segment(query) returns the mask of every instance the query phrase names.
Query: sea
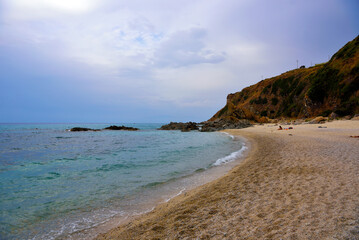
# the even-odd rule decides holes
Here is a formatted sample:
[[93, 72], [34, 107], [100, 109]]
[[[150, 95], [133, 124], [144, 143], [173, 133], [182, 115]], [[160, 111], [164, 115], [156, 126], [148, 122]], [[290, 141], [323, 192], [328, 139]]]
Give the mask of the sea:
[[172, 198], [222, 175], [231, 168], [247, 147], [244, 140], [224, 133], [193, 131], [189, 132], [156, 130], [163, 124], [147, 123], [126, 123], [121, 125], [139, 128], [139, 131], [121, 131], [107, 130], [92, 132], [71, 132], [67, 130], [76, 127], [86, 127], [96, 129], [101, 129], [114, 124], [0, 124], [0, 239], [90, 239], [100, 232], [106, 231], [129, 218], [152, 210], [156, 204], [168, 201]]

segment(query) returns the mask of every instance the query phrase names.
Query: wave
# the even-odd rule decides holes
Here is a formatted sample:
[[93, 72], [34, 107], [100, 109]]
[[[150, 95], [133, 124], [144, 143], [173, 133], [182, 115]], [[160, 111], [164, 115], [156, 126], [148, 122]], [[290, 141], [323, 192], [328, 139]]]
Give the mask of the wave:
[[216, 166], [217, 166], [231, 162], [242, 156], [243, 152], [247, 149], [248, 149], [245, 145], [244, 143], [242, 147], [239, 151], [233, 152], [231, 154], [217, 160], [216, 161], [216, 162], [211, 165]]
[[221, 132], [224, 134], [229, 136], [230, 137], [232, 138], [230, 139], [235, 139], [235, 136], [232, 135], [226, 132]]
[[[100, 209], [93, 211], [90, 215], [83, 217], [78, 216], [71, 220], [67, 218], [60, 220], [62, 222], [61, 227], [55, 230], [52, 230], [48, 232], [41, 232], [37, 234], [30, 239], [73, 239], [71, 235], [79, 233], [81, 237], [81, 233], [87, 230], [95, 227], [105, 223], [116, 216], [125, 216], [125, 212], [118, 210], [119, 211], [113, 210]], [[30, 236], [25, 236], [28, 237]], [[82, 239], [84, 238], [79, 238]]]
[[187, 188], [183, 188], [182, 190], [173, 196], [165, 200], [165, 202], [168, 202], [172, 199], [182, 194], [186, 189]]

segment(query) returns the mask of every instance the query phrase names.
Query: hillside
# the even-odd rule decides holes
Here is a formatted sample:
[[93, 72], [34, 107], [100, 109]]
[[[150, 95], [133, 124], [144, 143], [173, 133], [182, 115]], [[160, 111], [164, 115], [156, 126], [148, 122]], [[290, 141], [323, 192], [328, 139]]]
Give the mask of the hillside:
[[359, 113], [359, 35], [355, 39], [349, 42], [336, 53], [332, 57], [327, 63], [320, 64], [307, 68], [301, 68], [289, 71], [278, 76], [263, 80], [256, 84], [243, 89], [242, 91], [227, 95], [227, 104], [213, 116], [209, 121], [220, 119], [247, 119], [265, 123], [270, 118], [308, 118], [318, 116], [327, 116], [333, 112], [340, 116], [353, 115]]

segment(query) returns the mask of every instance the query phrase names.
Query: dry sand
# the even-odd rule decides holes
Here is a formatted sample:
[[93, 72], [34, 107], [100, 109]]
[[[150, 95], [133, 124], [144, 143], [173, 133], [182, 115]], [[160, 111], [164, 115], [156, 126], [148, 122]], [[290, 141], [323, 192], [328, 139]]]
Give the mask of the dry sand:
[[[352, 135], [359, 135], [359, 121], [336, 121], [332, 123], [307, 125], [295, 125], [293, 130], [276, 130], [278, 126], [266, 125], [237, 130], [227, 130], [230, 134], [243, 136], [251, 142], [251, 150], [247, 158], [226, 175], [212, 182], [190, 191], [156, 207], [153, 211], [116, 228], [105, 234], [99, 235], [97, 239], [359, 239], [359, 139], [348, 137]], [[317, 128], [324, 125], [328, 128]]]

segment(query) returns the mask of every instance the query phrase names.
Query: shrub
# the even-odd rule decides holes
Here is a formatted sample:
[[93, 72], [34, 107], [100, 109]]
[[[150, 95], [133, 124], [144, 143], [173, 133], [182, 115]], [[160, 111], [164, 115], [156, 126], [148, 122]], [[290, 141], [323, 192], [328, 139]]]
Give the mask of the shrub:
[[265, 87], [264, 87], [261, 93], [262, 94], [266, 94], [268, 92], [268, 88], [270, 88], [270, 85], [269, 85]]
[[342, 84], [340, 88], [341, 89], [340, 96], [341, 101], [344, 102], [348, 100], [358, 89], [359, 91], [359, 75], [358, 77], [348, 84], [344, 86]]
[[301, 82], [296, 88], [294, 94], [295, 96], [299, 96], [302, 92], [305, 87], [305, 83], [303, 82]]
[[226, 111], [227, 113], [228, 108], [228, 104], [226, 104], [225, 107], [223, 107], [220, 111], [218, 115], [218, 117], [221, 117]]
[[338, 74], [338, 70], [336, 69], [331, 68], [327, 66], [317, 71], [317, 73], [310, 77], [311, 78], [310, 83], [310, 87], [307, 93], [310, 99], [314, 101], [314, 102], [318, 102], [323, 103], [324, 99], [328, 96], [329, 92], [333, 92], [338, 86], [338, 82], [339, 83], [342, 76]]
[[326, 117], [328, 117], [332, 112], [332, 110], [326, 110], [322, 112], [321, 116]]
[[351, 99], [345, 102], [341, 103], [339, 107], [339, 108], [334, 112], [340, 116], [343, 116], [350, 115], [354, 114], [355, 109], [359, 104], [359, 97], [352, 97]]
[[290, 76], [290, 77], [279, 79], [273, 83], [271, 93], [276, 94], [277, 94], [277, 91], [280, 90], [280, 93], [278, 93], [282, 96], [286, 96], [290, 94], [296, 87], [299, 81], [294, 79], [294, 76]]
[[278, 104], [279, 101], [278, 98], [274, 97], [271, 99], [272, 106], [273, 104], [274, 106]]
[[359, 44], [359, 39], [358, 37], [352, 41], [348, 43], [335, 54], [333, 56], [331, 60], [335, 58], [341, 58], [346, 59], [351, 58], [355, 54]]

